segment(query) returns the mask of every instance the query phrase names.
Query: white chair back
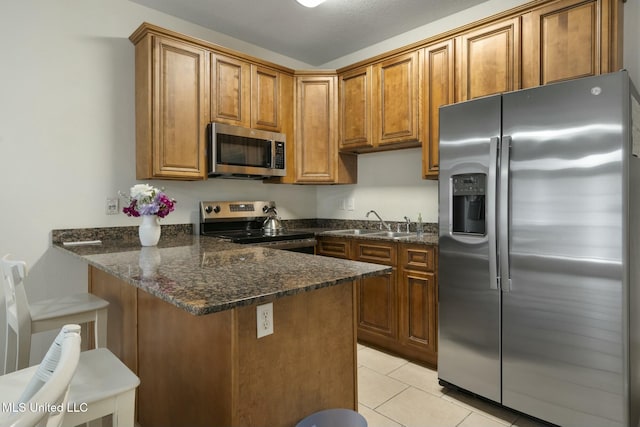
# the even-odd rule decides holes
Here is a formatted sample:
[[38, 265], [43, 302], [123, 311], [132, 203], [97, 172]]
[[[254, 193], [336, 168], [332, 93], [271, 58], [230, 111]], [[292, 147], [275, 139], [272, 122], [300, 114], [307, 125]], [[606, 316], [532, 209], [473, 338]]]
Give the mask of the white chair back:
[[[30, 338], [31, 334], [31, 318], [29, 306], [24, 286], [24, 282], [27, 274], [27, 270], [26, 263], [22, 261], [13, 261], [9, 259], [10, 255], [6, 254], [1, 260], [6, 310], [7, 329], [11, 328], [18, 337], [16, 341], [19, 341], [20, 334]], [[4, 369], [4, 373], [12, 372], [17, 369], [20, 358], [20, 347], [15, 345], [15, 343], [10, 341], [9, 332], [6, 337]], [[9, 351], [13, 348], [17, 348], [17, 352]]]
[[14, 406], [17, 411], [7, 420], [6, 425], [12, 427], [42, 426], [51, 427], [59, 427], [62, 423], [65, 413], [67, 398], [70, 384], [79, 362], [81, 338], [79, 325], [65, 325], [62, 329], [49, 349], [45, 357]]

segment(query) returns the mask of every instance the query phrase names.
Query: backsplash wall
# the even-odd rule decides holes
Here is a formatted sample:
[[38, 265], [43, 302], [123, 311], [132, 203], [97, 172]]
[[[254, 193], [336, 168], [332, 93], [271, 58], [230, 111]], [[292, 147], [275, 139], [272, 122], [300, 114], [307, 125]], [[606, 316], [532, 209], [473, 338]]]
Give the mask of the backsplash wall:
[[[423, 222], [438, 222], [438, 181], [421, 179], [421, 149], [415, 148], [388, 152], [360, 154], [358, 160], [358, 184], [341, 186], [317, 186], [317, 206], [318, 218], [364, 220], [368, 211], [375, 210], [384, 220], [402, 221], [406, 215], [412, 222], [416, 222], [419, 213], [421, 213]], [[353, 200], [354, 210], [342, 209], [343, 200], [348, 209], [349, 198]], [[371, 215], [368, 219], [375, 220], [375, 216]]]

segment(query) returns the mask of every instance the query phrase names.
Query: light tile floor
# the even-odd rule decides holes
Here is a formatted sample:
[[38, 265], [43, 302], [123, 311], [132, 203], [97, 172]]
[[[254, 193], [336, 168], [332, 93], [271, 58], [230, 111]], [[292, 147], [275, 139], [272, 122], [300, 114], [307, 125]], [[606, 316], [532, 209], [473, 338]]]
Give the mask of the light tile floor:
[[502, 427], [506, 426], [523, 427], [542, 427], [546, 425], [527, 417], [468, 395], [441, 387], [438, 383], [437, 372], [405, 360], [362, 345], [358, 343], [358, 381], [359, 411], [367, 420], [369, 427]]

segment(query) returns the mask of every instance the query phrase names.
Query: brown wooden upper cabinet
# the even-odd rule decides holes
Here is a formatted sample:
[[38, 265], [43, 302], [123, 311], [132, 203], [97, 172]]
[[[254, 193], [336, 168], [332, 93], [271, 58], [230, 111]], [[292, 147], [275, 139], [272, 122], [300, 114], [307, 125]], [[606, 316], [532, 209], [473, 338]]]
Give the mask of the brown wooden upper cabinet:
[[478, 28], [464, 33], [456, 38], [456, 49], [459, 55], [456, 59], [456, 66], [458, 71], [457, 94], [457, 101], [462, 101], [493, 94], [515, 90], [520, 88], [520, 17], [515, 17]]
[[523, 15], [522, 31], [523, 87], [531, 87], [615, 71], [621, 67], [621, 57], [619, 52], [620, 40], [619, 14], [620, 0], [560, 0], [534, 10]]
[[340, 109], [339, 113], [341, 138], [340, 143], [340, 150], [357, 151], [361, 149], [370, 149], [374, 147], [372, 135], [372, 116], [373, 112], [372, 99], [372, 66], [370, 65], [344, 73], [339, 76], [340, 91]]
[[279, 71], [253, 64], [251, 67], [251, 85], [252, 89], [251, 116], [251, 127], [253, 128], [281, 132], [280, 108], [285, 101], [281, 96], [281, 80]]
[[396, 56], [368, 66], [351, 70], [340, 75], [341, 136], [340, 147], [342, 151], [363, 152], [420, 146], [420, 98], [422, 65], [421, 60], [421, 49]]
[[250, 123], [251, 83], [251, 63], [220, 54], [212, 53], [211, 58], [211, 121], [249, 127]]
[[391, 145], [419, 146], [420, 130], [420, 82], [421, 74], [420, 51], [414, 51], [374, 64], [373, 69], [373, 114], [374, 145], [380, 147]]
[[424, 77], [423, 81], [424, 91], [424, 97], [423, 114], [424, 118], [423, 131], [423, 177], [437, 179], [439, 171], [439, 107], [455, 102], [455, 74], [454, 51], [454, 40], [450, 39], [429, 46], [424, 49]]
[[280, 72], [228, 56], [212, 52], [211, 57], [212, 70], [211, 75], [211, 120], [229, 124], [273, 131], [280, 131]]
[[323, 75], [317, 74], [296, 75], [295, 109], [295, 183], [355, 183], [357, 179], [357, 160], [355, 155], [338, 153], [338, 133], [337, 128], [338, 118], [337, 76], [333, 72]]
[[200, 180], [206, 178], [206, 126], [209, 120], [209, 55], [205, 49], [193, 44], [146, 33], [136, 44], [136, 179], [160, 178], [165, 179]]

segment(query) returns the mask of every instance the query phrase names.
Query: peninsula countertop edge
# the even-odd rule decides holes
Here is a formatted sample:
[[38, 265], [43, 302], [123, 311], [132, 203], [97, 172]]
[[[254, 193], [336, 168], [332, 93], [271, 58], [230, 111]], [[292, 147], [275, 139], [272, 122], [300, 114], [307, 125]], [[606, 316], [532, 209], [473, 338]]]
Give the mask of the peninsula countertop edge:
[[255, 304], [300, 293], [353, 281], [365, 277], [385, 274], [391, 271], [391, 267], [369, 263], [317, 256], [256, 246], [235, 244], [207, 236], [177, 234], [162, 237], [157, 247], [142, 247], [136, 240], [103, 240], [94, 244], [67, 246], [60, 241], [53, 241], [52, 246], [61, 251], [84, 260], [90, 265], [114, 276], [129, 284], [180, 308], [194, 315], [204, 315], [247, 305]]

